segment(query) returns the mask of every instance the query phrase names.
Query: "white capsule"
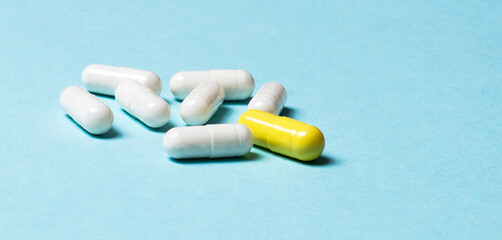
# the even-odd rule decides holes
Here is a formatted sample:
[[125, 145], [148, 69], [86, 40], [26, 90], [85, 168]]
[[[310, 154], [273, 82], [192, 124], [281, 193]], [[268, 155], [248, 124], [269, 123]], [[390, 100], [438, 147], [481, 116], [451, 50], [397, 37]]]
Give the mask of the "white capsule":
[[282, 110], [287, 98], [287, 93], [284, 87], [280, 83], [276, 82], [266, 82], [261, 88], [253, 97], [250, 101], [247, 108], [248, 110], [252, 109], [256, 109], [278, 115]]
[[164, 137], [163, 146], [170, 157], [175, 158], [210, 158], [231, 157], [242, 156], [249, 152], [252, 147], [254, 138], [249, 128], [241, 124], [209, 124], [211, 125], [199, 126], [176, 127], [169, 130]]
[[179, 99], [182, 100], [194, 89], [202, 82], [210, 80], [218, 82], [225, 89], [225, 100], [242, 100], [248, 98], [252, 93], [254, 89], [254, 79], [246, 70], [212, 70], [210, 71], [185, 71], [176, 73], [170, 80], [170, 88], [174, 96]]
[[202, 125], [206, 123], [214, 114], [222, 103], [225, 96], [224, 90], [222, 86], [216, 82], [212, 81], [205, 81], [193, 90], [183, 101], [180, 106], [180, 113], [183, 120], [189, 125]]
[[113, 113], [109, 107], [95, 96], [78, 86], [71, 86], [62, 91], [60, 98], [60, 104], [66, 113], [77, 123], [88, 132], [94, 134], [102, 134], [108, 131], [112, 127], [112, 123], [114, 119]]
[[162, 84], [160, 78], [155, 73], [148, 71], [130, 68], [96, 64], [91, 64], [84, 69], [82, 73], [82, 83], [87, 90], [93, 92], [113, 96], [117, 87], [122, 81], [129, 80], [136, 81], [150, 88], [158, 95], [159, 95], [162, 89]]
[[126, 111], [150, 127], [156, 128], [164, 125], [170, 120], [170, 106], [165, 100], [158, 96], [150, 89], [134, 81], [124, 81], [118, 85], [115, 94], [115, 98], [119, 105]]

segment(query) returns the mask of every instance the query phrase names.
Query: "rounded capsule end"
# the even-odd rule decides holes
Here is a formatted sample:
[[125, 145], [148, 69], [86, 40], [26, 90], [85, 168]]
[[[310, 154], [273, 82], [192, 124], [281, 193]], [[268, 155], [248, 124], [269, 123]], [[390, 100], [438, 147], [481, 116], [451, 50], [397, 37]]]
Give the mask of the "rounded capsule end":
[[162, 90], [162, 83], [160, 78], [155, 73], [151, 72], [146, 78], [144, 83], [143, 84], [154, 91], [159, 96]]
[[84, 113], [82, 117], [82, 127], [89, 132], [93, 134], [102, 134], [107, 132], [112, 126], [114, 118], [113, 113], [109, 107], [104, 104], [98, 104], [89, 109]]
[[248, 127], [254, 137], [254, 144], [262, 147], [269, 148], [269, 147], [266, 141], [268, 133], [268, 128], [275, 122], [274, 118], [278, 116], [266, 112], [255, 109], [245, 111], [239, 118], [237, 123], [242, 124]]
[[189, 88], [184, 87], [183, 83], [185, 80], [185, 72], [178, 72], [171, 77], [169, 85], [170, 85], [170, 89], [175, 98], [182, 100], [191, 92], [186, 90]]
[[267, 98], [261, 98], [259, 99], [252, 99], [248, 105], [247, 110], [255, 109], [270, 113], [277, 115], [278, 113], [275, 103], [271, 100]]
[[88, 74], [89, 76], [89, 72], [93, 69], [102, 66], [99, 64], [91, 64], [84, 68], [83, 72], [82, 70], [81, 78], [84, 85], [87, 84], [87, 83], [89, 79]]
[[325, 145], [325, 141], [323, 133], [316, 127], [311, 125], [305, 124], [305, 126], [297, 131], [296, 135], [291, 143], [291, 147], [294, 157], [302, 161], [311, 161], [317, 159], [322, 153], [324, 149]]
[[63, 108], [67, 108], [69, 106], [67, 106], [73, 97], [74, 99], [77, 94], [82, 94], [86, 92], [85, 90], [78, 86], [69, 86], [62, 91], [60, 95], [60, 104]]
[[99, 64], [90, 64], [82, 71], [81, 78], [83, 86], [87, 89], [93, 89], [92, 75], [90, 72]]
[[243, 155], [249, 152], [251, 149], [253, 145], [254, 141], [254, 137], [252, 133], [248, 127], [246, 125], [242, 124], [236, 124], [235, 126], [238, 136], [240, 136], [239, 140], [240, 139], [243, 140], [243, 146], [245, 146], [241, 155]]
[[243, 90], [241, 94], [243, 95], [241, 96], [239, 96], [237, 100], [245, 99], [249, 97], [250, 97], [254, 90], [255, 86], [255, 82], [253, 76], [248, 72], [244, 70], [239, 70], [239, 83], [238, 83], [241, 89]]
[[209, 120], [208, 117], [210, 118], [210, 110], [209, 106], [202, 103], [206, 103], [203, 98], [201, 101], [198, 96], [194, 96], [193, 98], [187, 99], [183, 101], [180, 107], [180, 114], [183, 120], [189, 125], [200, 125], [204, 124]]
[[179, 155], [179, 151], [183, 146], [182, 142], [181, 142], [179, 133], [177, 129], [178, 128], [171, 128], [165, 135], [163, 141], [163, 145], [164, 149], [168, 154], [171, 157], [176, 158], [180, 157]]
[[147, 104], [143, 110], [143, 114], [141, 114], [141, 119], [144, 123], [150, 127], [155, 128], [161, 127], [163, 126], [169, 121], [170, 117], [170, 109], [169, 104], [162, 99], [157, 99], [156, 101], [152, 101]]

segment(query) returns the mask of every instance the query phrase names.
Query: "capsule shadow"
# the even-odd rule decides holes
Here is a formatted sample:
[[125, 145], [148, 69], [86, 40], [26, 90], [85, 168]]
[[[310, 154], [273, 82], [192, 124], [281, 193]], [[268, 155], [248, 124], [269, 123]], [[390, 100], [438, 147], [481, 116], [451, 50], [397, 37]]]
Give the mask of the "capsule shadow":
[[140, 124], [146, 128], [147, 129], [153, 132], [157, 132], [164, 133], [174, 127], [175, 126], [170, 123], [172, 122], [169, 122], [162, 126], [158, 128], [154, 128], [150, 127], [135, 117], [133, 116], [123, 109], [120, 110], [127, 115], [136, 122]]
[[251, 97], [248, 97], [248, 98], [241, 100], [224, 100], [223, 104], [226, 105], [247, 105], [251, 99]]
[[327, 155], [322, 155], [318, 158], [314, 160], [310, 161], [303, 161], [283, 155], [272, 151], [266, 148], [256, 145], [252, 147], [271, 153], [275, 156], [282, 159], [290, 161], [296, 163], [309, 166], [314, 166], [318, 167], [319, 166], [338, 165], [342, 162], [341, 161], [332, 157], [326, 156]]
[[230, 115], [231, 109], [225, 106], [221, 105], [216, 112], [210, 119], [207, 123], [208, 124], [220, 124], [225, 122], [226, 118]]
[[[231, 105], [229, 106], [236, 105], [247, 105], [251, 99], [251, 97], [248, 97], [248, 98], [241, 100], [224, 100], [222, 105]], [[184, 101], [182, 100], [181, 100], [175, 97], [174, 100], [174, 101], [180, 103]]]
[[290, 118], [294, 118], [294, 117], [296, 114], [297, 110], [289, 107], [284, 107], [279, 115], [281, 116], [285, 116]]
[[105, 133], [103, 134], [94, 134], [90, 133], [77, 123], [68, 115], [65, 116], [72, 122], [85, 133], [90, 136], [97, 139], [107, 139], [118, 138], [122, 137], [122, 134], [116, 130], [115, 130], [113, 126], [112, 127], [112, 128]]
[[253, 152], [250, 152], [240, 157], [217, 158], [199, 158], [183, 159], [179, 159], [168, 157], [170, 160], [176, 163], [183, 164], [201, 164], [220, 163], [224, 163], [241, 162], [245, 162], [258, 160], [262, 158], [261, 156]]
[[98, 97], [109, 99], [114, 100], [115, 98], [114, 96], [97, 93], [91, 92], [90, 93]]
[[340, 160], [329, 156], [325, 156], [321, 155], [320, 157], [314, 160], [310, 161], [301, 161], [293, 159], [290, 159], [301, 164], [311, 166], [319, 166], [336, 165], [340, 165], [341, 163], [341, 161]]
[[168, 99], [164, 97], [160, 97], [170, 105], [174, 104], [173, 103], [173, 101], [172, 100], [168, 100]]

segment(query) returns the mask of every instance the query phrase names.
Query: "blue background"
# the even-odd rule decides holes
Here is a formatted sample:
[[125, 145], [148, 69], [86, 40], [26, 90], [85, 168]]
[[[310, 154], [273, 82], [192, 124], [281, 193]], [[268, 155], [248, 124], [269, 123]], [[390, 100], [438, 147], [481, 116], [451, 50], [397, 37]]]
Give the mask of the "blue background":
[[[139, 2], [107, 1], [3, 1], [0, 5], [0, 108], [0, 239], [192, 239], [334, 239], [338, 238], [377, 239], [493, 239], [502, 235], [502, 6], [500, 1], [397, 1], [177, 1]], [[281, 81], [288, 91], [287, 108], [283, 114], [319, 127], [325, 133], [326, 147], [322, 158], [310, 164], [299, 162], [256, 148], [244, 158], [190, 161], [173, 161], [162, 149], [163, 133], [173, 126], [184, 126], [179, 114], [179, 102], [174, 99], [168, 88], [169, 78], [178, 71], [220, 69], [245, 69], [254, 75], [258, 88], [267, 81]], [[81, 70], [92, 62], [154, 71], [164, 80], [162, 95], [172, 106], [172, 120], [165, 128], [149, 129], [123, 112], [113, 98], [99, 97], [115, 111], [113, 131], [103, 137], [94, 137], [86, 133], [67, 117], [59, 105], [59, 93], [69, 85], [80, 85]], [[234, 123], [246, 107], [246, 102], [226, 102], [211, 122]]]

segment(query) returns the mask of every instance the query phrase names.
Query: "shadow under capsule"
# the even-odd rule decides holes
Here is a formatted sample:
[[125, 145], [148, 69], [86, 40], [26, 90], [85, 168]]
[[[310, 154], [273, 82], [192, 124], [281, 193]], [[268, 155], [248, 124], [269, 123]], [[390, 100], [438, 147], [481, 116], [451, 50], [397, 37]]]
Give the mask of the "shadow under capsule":
[[196, 158], [180, 159], [168, 157], [170, 160], [176, 163], [183, 164], [199, 164], [220, 163], [224, 163], [241, 162], [245, 162], [258, 160], [262, 157], [261, 156], [253, 152], [248, 152], [248, 153], [240, 157], [235, 157], [213, 158]]
[[98, 97], [101, 97], [102, 98], [114, 100], [115, 98], [115, 96], [102, 94], [101, 93], [89, 92], [92, 94]]
[[225, 122], [226, 117], [230, 116], [230, 114], [232, 110], [229, 108], [225, 106], [221, 105], [215, 113], [209, 120], [206, 124], [220, 124]]
[[280, 114], [278, 115], [288, 117], [290, 118], [294, 118], [297, 112], [297, 110], [293, 108], [287, 107], [285, 106], [282, 110]]
[[119, 138], [123, 135], [112, 126], [108, 131], [102, 134], [93, 134], [89, 132], [86, 130], [76, 122], [70, 116], [66, 114], [66, 117], [85, 133], [89, 136], [90, 136], [97, 139], [106, 139]]
[[160, 97], [165, 101], [171, 106], [173, 104], [173, 100], [169, 99], [169, 101], [167, 98], [163, 97]]
[[256, 145], [254, 145], [255, 148], [271, 153], [275, 156], [282, 159], [290, 161], [296, 163], [309, 166], [321, 166], [336, 165], [334, 164], [338, 165], [342, 162], [340, 160], [326, 155], [322, 155], [317, 158], [317, 159], [310, 161], [304, 161], [300, 160], [284, 155], [274, 152], [269, 149]]
[[336, 165], [340, 165], [341, 163], [342, 162], [338, 159], [328, 156], [321, 155], [321, 156], [314, 160], [310, 161], [301, 161], [293, 159], [294, 161], [304, 165], [315, 166], [319, 166]]
[[228, 105], [247, 105], [250, 101], [252, 98], [253, 97], [248, 97], [248, 98], [241, 100], [224, 100], [223, 104]]

